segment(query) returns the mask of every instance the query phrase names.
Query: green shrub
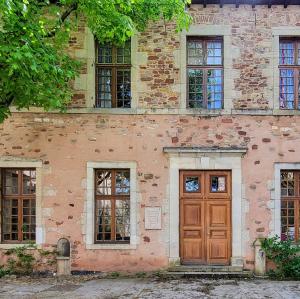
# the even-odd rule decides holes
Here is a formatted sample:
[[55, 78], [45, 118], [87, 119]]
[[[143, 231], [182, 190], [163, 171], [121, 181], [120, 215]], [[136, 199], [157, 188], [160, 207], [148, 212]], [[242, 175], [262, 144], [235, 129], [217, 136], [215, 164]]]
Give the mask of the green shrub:
[[33, 245], [23, 245], [25, 246], [17, 247], [13, 248], [6, 251], [5, 253], [8, 257], [9, 256], [6, 267], [7, 271], [11, 273], [25, 275], [30, 274], [33, 272], [33, 268], [35, 263], [35, 259], [34, 255], [31, 251], [31, 249], [35, 249], [37, 248]]
[[15, 247], [11, 249], [6, 250], [4, 254], [8, 256], [8, 259], [5, 265], [0, 266], [0, 277], [7, 274], [28, 275], [32, 274], [35, 270], [39, 268], [39, 266], [47, 264], [48, 265], [52, 265], [55, 260], [56, 252], [54, 251], [48, 251], [41, 249], [37, 249], [37, 246], [34, 244], [27, 244], [23, 246]]
[[300, 279], [300, 248], [299, 244], [295, 244], [292, 240], [282, 240], [277, 236], [265, 239], [262, 242], [262, 247], [266, 253], [266, 257], [276, 265], [276, 269], [268, 271], [268, 274], [273, 277], [283, 279]]
[[9, 274], [8, 270], [4, 268], [5, 267], [0, 265], [0, 278], [8, 274]]

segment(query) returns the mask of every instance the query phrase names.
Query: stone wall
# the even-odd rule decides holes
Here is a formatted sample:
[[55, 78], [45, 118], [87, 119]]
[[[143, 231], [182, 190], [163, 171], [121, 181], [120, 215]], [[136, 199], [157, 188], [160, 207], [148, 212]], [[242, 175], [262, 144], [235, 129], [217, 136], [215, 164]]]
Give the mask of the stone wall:
[[[273, 41], [273, 28], [297, 28], [300, 23], [300, 8], [296, 6], [289, 6], [285, 9], [281, 6], [273, 6], [269, 8], [265, 6], [257, 6], [253, 8], [249, 5], [241, 5], [238, 9], [233, 5], [226, 5], [221, 8], [217, 5], [210, 5], [205, 8], [201, 5], [192, 5], [189, 10], [193, 18], [193, 25], [198, 25], [200, 30], [197, 34], [201, 35], [201, 26], [216, 25], [216, 29], [213, 35], [222, 35], [218, 30], [219, 26], [229, 26], [231, 30], [231, 45], [229, 50], [232, 56], [232, 68], [230, 76], [234, 83], [234, 92], [231, 100], [233, 109], [260, 110], [273, 109], [273, 103], [274, 87], [275, 81], [273, 68], [278, 64]], [[173, 109], [185, 106], [186, 95], [180, 94], [181, 79], [181, 72], [185, 73], [186, 69], [180, 69], [181, 62], [179, 53], [185, 50], [180, 42], [180, 33], [176, 33], [174, 24], [159, 22], [154, 24], [150, 24], [148, 29], [137, 36], [137, 48], [133, 53], [133, 57], [137, 57], [137, 61], [133, 68], [138, 72], [133, 85], [137, 85], [137, 108], [160, 109], [164, 108]], [[92, 107], [94, 102], [86, 99], [87, 95], [94, 94], [94, 87], [93, 82], [86, 82], [86, 76], [88, 60], [87, 53], [94, 53], [94, 44], [92, 38], [87, 39], [87, 30], [82, 23], [78, 31], [74, 33], [70, 43], [70, 51], [74, 57], [80, 58], [83, 62], [83, 66], [80, 78], [76, 80], [73, 106], [78, 107]], [[94, 63], [89, 70], [94, 73]]]

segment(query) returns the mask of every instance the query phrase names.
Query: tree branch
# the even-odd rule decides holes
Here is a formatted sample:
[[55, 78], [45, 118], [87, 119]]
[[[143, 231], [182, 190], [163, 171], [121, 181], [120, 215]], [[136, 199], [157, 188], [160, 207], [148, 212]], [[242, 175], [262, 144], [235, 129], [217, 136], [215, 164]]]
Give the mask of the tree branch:
[[59, 24], [45, 35], [45, 37], [49, 38], [54, 37], [56, 33], [61, 27], [64, 22], [70, 15], [73, 11], [77, 10], [78, 6], [78, 5], [77, 1], [76, 3], [73, 3], [62, 15], [58, 22]]

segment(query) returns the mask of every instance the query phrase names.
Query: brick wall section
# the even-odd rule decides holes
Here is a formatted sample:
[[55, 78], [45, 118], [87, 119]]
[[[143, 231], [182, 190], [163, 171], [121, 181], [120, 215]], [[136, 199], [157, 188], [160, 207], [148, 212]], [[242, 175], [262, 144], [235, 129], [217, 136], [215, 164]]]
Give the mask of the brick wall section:
[[[300, 8], [295, 6], [289, 6], [285, 9], [280, 6], [274, 6], [270, 9], [265, 6], [258, 6], [254, 9], [249, 5], [236, 8], [232, 5], [226, 5], [222, 8], [216, 5], [210, 5], [204, 8], [200, 5], [192, 5], [189, 10], [194, 19], [194, 24], [211, 25], [231, 25], [231, 46], [233, 69], [230, 75], [234, 81], [233, 109], [265, 109], [272, 108], [273, 85], [272, 58], [272, 27], [289, 26], [298, 26], [300, 22]], [[138, 70], [138, 83], [139, 87], [138, 98], [138, 108], [179, 108], [179, 100], [185, 101], [186, 99], [180, 99], [180, 73], [179, 62], [175, 53], [180, 50], [180, 34], [176, 33], [174, 24], [166, 24], [159, 22], [154, 24], [150, 24], [148, 29], [138, 36], [138, 52], [146, 56], [146, 63], [141, 63], [137, 66]], [[85, 39], [86, 30], [84, 26], [84, 20], [81, 20], [77, 31], [73, 33], [69, 45], [69, 50], [72, 56], [77, 57], [77, 53], [93, 46], [92, 43], [88, 45]], [[86, 107], [86, 87], [80, 88], [80, 84], [75, 89], [72, 107]], [[81, 74], [87, 74], [87, 61], [81, 56], [83, 64]], [[216, 30], [215, 35], [219, 35]], [[198, 34], [201, 35], [201, 29]]]
[[281, 6], [274, 6], [270, 9], [265, 6], [258, 6], [253, 10], [250, 5], [237, 7], [226, 5], [222, 8], [215, 6], [208, 6], [206, 9], [199, 5], [194, 5], [190, 10], [196, 24], [205, 24], [232, 25], [232, 31], [233, 72], [232, 76], [234, 79], [234, 89], [237, 94], [233, 99], [233, 107], [236, 109], [267, 109], [272, 96], [273, 83], [272, 74], [272, 27], [289, 26], [298, 26], [300, 21], [300, 11], [299, 7], [289, 6], [286, 10]]
[[141, 52], [147, 53], [147, 63], [139, 66], [140, 74], [140, 81], [145, 84], [143, 86], [145, 89], [139, 95], [138, 99], [140, 108], [175, 108], [179, 106], [179, 93], [173, 91], [174, 84], [179, 84], [180, 75], [178, 66], [176, 66], [174, 58], [174, 50], [179, 48], [180, 44], [178, 35], [174, 34], [174, 25], [168, 24], [153, 24], [148, 30], [140, 34], [138, 42], [138, 51]]
[[[80, 57], [83, 56], [76, 53], [86, 50], [87, 46], [85, 37], [86, 33], [86, 27], [84, 19], [80, 19], [77, 26], [76, 31], [72, 32], [71, 37], [69, 41], [68, 48], [68, 53], [74, 58], [81, 62], [81, 67], [80, 71], [79, 80], [81, 79], [80, 76], [87, 74], [87, 61], [84, 57]], [[86, 107], [86, 91], [83, 87], [74, 85], [73, 81], [72, 84], [74, 91], [74, 93], [72, 97], [72, 101], [69, 106], [72, 107], [77, 107], [79, 108]]]

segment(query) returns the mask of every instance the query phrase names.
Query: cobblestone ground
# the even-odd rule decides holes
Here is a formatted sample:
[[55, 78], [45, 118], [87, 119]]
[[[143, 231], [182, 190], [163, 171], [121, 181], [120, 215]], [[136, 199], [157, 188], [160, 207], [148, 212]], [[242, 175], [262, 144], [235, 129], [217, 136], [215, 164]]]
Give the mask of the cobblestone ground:
[[167, 280], [148, 278], [136, 278], [94, 279], [80, 277], [60, 280], [53, 278], [27, 279], [0, 279], [0, 298], [73, 298], [96, 298], [111, 299], [132, 298], [136, 299], [141, 298], [153, 299], [170, 298], [242, 298], [300, 298], [300, 282], [294, 281], [280, 281], [280, 282], [265, 280], [219, 280], [191, 279]]

